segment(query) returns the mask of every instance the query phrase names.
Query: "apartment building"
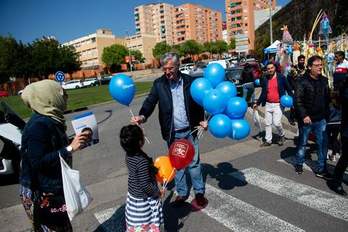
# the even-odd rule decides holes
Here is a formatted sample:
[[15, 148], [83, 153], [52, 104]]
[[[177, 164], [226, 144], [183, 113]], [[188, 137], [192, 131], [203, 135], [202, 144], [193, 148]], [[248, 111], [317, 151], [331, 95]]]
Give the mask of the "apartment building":
[[152, 63], [153, 59], [154, 59], [153, 55], [152, 50], [155, 46], [157, 42], [156, 41], [156, 36], [151, 34], [134, 34], [136, 35], [126, 37], [126, 45], [128, 49], [133, 50], [138, 50], [142, 53], [144, 58], [145, 58], [145, 63], [149, 64]]
[[107, 29], [98, 29], [95, 33], [64, 43], [63, 46], [73, 46], [79, 55], [79, 59], [81, 62], [81, 69], [98, 69], [103, 67], [102, 57], [102, 53], [104, 48], [111, 45], [116, 44], [126, 45], [125, 39], [117, 37], [113, 35], [111, 30]]
[[219, 40], [222, 40], [222, 21], [221, 12], [210, 9], [199, 5], [187, 3], [176, 7], [174, 15], [175, 19], [174, 24], [174, 44], [179, 44], [184, 42], [188, 40], [195, 40], [201, 43]]
[[[243, 49], [242, 53], [243, 52], [247, 52], [254, 49], [255, 33], [255, 27], [254, 10], [260, 10], [269, 8], [269, 0], [225, 0], [226, 15], [226, 19], [228, 38], [230, 39], [234, 37], [243, 41], [243, 47], [248, 49]], [[272, 0], [271, 4], [273, 9], [276, 4], [276, 0]], [[244, 45], [247, 41], [247, 47]], [[238, 41], [235, 42], [238, 44]]]
[[157, 43], [164, 41], [168, 44], [173, 45], [174, 42], [173, 37], [173, 22], [174, 6], [166, 3], [153, 3], [137, 6], [134, 10], [134, 14], [136, 30], [136, 34], [154, 35]]

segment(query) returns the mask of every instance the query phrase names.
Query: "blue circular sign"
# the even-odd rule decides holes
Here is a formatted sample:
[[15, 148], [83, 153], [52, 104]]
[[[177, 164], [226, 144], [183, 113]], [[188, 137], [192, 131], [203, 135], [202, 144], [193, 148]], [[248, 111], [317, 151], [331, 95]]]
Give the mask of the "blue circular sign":
[[65, 76], [63, 72], [62, 71], [58, 71], [55, 73], [55, 77], [56, 81], [61, 82], [63, 82], [65, 80]]

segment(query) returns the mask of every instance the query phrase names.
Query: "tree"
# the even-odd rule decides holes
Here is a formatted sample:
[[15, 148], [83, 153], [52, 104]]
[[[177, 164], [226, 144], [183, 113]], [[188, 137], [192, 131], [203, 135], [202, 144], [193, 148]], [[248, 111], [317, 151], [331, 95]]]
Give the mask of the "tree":
[[58, 67], [60, 53], [59, 55], [59, 47], [60, 45], [58, 41], [53, 39], [36, 39], [32, 44], [32, 51], [33, 61], [32, 59], [34, 70], [34, 75], [39, 77], [40, 79], [43, 78], [48, 78], [48, 75], [54, 73], [59, 70], [59, 65]]
[[174, 52], [178, 54], [180, 58], [181, 57], [185, 55], [180, 44], [175, 44], [177, 45], [173, 45], [171, 49], [171, 52]]
[[8, 81], [10, 76], [14, 75], [16, 71], [14, 64], [16, 62], [17, 54], [18, 43], [17, 42], [13, 37], [1, 37], [0, 35], [0, 83], [4, 83]]
[[236, 48], [236, 41], [234, 37], [232, 39], [231, 37], [230, 43], [228, 48], [233, 50], [234, 49]]
[[220, 57], [221, 57], [221, 56], [224, 52], [228, 52], [228, 45], [225, 41], [221, 40], [217, 40], [219, 41], [213, 42], [213, 49], [217, 55], [218, 53]]
[[199, 54], [203, 51], [203, 46], [201, 44], [194, 40], [189, 40], [181, 44], [181, 48], [184, 55], [188, 55], [190, 56], [194, 55]]
[[115, 44], [108, 47], [106, 47], [103, 49], [102, 58], [103, 64], [104, 62], [107, 67], [108, 71], [118, 70], [119, 69], [121, 64], [124, 63], [124, 57], [128, 55], [128, 51], [126, 47], [122, 45], [116, 44]]
[[78, 59], [78, 55], [75, 51], [75, 49], [71, 46], [63, 46], [59, 48], [59, 62], [58, 64], [59, 70], [67, 73], [71, 73], [80, 69], [81, 62]]
[[172, 49], [170, 45], [168, 45], [164, 40], [163, 42], [157, 43], [153, 49], [152, 52], [153, 50], [153, 55], [156, 59], [160, 59], [160, 57], [166, 53], [171, 51], [171, 49]]
[[136, 50], [130, 50], [131, 57], [132, 56], [136, 57], [135, 58], [135, 60], [139, 61], [140, 63], [144, 63], [145, 59], [143, 56], [144, 55], [140, 52], [142, 51]]

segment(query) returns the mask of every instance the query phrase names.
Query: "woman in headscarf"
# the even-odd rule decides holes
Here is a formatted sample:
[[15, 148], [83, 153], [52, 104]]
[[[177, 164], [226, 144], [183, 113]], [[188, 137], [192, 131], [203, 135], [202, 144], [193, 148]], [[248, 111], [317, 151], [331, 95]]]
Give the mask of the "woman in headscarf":
[[72, 159], [72, 153], [82, 148], [85, 144], [87, 138], [84, 133], [76, 135], [70, 144], [67, 136], [65, 132], [66, 128], [64, 114], [67, 104], [67, 94], [57, 82], [50, 80], [43, 80], [29, 85], [25, 88], [21, 96], [23, 101], [34, 113], [24, 128], [22, 136], [22, 145], [21, 149], [22, 163], [20, 178], [20, 196], [26, 212], [33, 225], [34, 231], [72, 231], [72, 227], [66, 211], [62, 180], [60, 161], [60, 156], [70, 164]]

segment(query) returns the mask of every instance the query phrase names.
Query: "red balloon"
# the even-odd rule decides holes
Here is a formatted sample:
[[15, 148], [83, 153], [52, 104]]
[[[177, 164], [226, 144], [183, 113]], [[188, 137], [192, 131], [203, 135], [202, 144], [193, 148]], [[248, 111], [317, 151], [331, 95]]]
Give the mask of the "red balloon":
[[169, 149], [169, 158], [172, 165], [172, 166], [178, 170], [184, 168], [189, 165], [192, 161], [194, 156], [195, 151], [194, 147], [190, 141], [186, 139], [181, 139], [174, 141], [171, 145]]

